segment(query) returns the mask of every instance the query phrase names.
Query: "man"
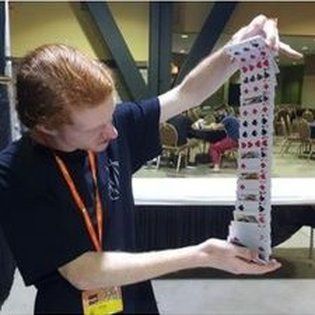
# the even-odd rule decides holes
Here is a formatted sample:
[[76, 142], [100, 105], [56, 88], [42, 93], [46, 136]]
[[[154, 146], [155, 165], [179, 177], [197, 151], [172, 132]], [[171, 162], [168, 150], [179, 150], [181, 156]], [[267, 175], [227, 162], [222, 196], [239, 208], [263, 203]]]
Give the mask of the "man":
[[[1, 202], [0, 221], [21, 273], [27, 286], [33, 284], [38, 288], [35, 305], [35, 313], [73, 313], [77, 314], [108, 313], [123, 311], [127, 313], [155, 313], [157, 309], [149, 279], [186, 268], [203, 267], [217, 268], [234, 273], [261, 274], [275, 270], [281, 266], [275, 261], [262, 265], [253, 262], [257, 257], [257, 253], [228, 243], [222, 240], [210, 239], [198, 245], [156, 252], [136, 253], [135, 230], [131, 184], [131, 175], [146, 162], [160, 153], [159, 124], [181, 112], [198, 105], [218, 88], [237, 68], [222, 49], [208, 57], [193, 70], [180, 85], [157, 98], [140, 102], [128, 103], [115, 107], [114, 84], [108, 69], [74, 49], [63, 45], [45, 45], [27, 55], [21, 63], [17, 76], [17, 111], [22, 122], [30, 130], [21, 140], [9, 146], [0, 154], [0, 196]], [[275, 22], [260, 15], [231, 38], [235, 42], [262, 33], [270, 47], [282, 50], [290, 56], [300, 56], [287, 46], [279, 43]]]
[[184, 145], [188, 142], [188, 138], [192, 136], [193, 131], [191, 125], [192, 127], [192, 122], [190, 118], [184, 114], [180, 114], [168, 120], [168, 124], [169, 123], [175, 127], [177, 131], [178, 137], [177, 145], [179, 146]]
[[210, 125], [210, 129], [215, 130], [226, 130], [226, 136], [222, 139], [210, 145], [209, 150], [210, 158], [213, 164], [213, 172], [220, 172], [220, 167], [222, 156], [226, 151], [238, 148], [239, 130], [240, 124], [239, 126], [239, 121], [236, 117], [227, 114], [227, 110], [225, 105], [221, 105], [217, 110], [217, 116], [220, 122], [218, 123], [213, 123]]

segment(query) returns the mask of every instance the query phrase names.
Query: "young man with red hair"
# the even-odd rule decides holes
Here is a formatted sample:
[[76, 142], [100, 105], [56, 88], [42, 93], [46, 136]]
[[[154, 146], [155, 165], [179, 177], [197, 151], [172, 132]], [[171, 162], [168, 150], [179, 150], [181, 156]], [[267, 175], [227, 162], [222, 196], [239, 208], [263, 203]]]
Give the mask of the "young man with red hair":
[[[137, 253], [131, 182], [132, 174], [146, 162], [160, 153], [159, 124], [173, 116], [198, 105], [209, 96], [235, 71], [236, 67], [222, 49], [208, 57], [189, 73], [181, 84], [164, 94], [150, 100], [130, 102], [115, 106], [114, 82], [107, 68], [74, 49], [64, 45], [45, 45], [24, 57], [17, 74], [17, 110], [21, 121], [29, 130], [22, 138], [5, 149], [0, 156], [0, 196], [1, 202], [0, 221], [26, 285], [35, 285], [38, 289], [35, 306], [35, 314], [60, 313], [90, 314], [97, 308], [105, 314], [123, 311], [127, 313], [153, 313], [158, 311], [149, 279], [186, 268], [205, 267], [217, 268], [234, 273], [262, 274], [279, 268], [280, 264], [275, 261], [262, 265], [252, 262], [258, 255], [245, 248], [237, 247], [222, 240], [210, 239], [198, 245], [154, 252]], [[231, 38], [235, 43], [259, 33], [266, 38], [267, 44], [277, 50], [281, 50], [294, 57], [299, 55], [287, 46], [280, 43], [275, 22], [260, 15]]]

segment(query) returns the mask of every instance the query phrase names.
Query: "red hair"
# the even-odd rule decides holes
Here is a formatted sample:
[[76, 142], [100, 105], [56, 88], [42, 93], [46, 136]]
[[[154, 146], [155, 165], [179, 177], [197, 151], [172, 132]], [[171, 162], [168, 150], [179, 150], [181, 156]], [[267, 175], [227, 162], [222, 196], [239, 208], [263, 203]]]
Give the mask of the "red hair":
[[90, 58], [76, 49], [62, 44], [51, 44], [41, 46], [25, 56], [20, 65], [17, 74], [17, 111], [20, 119], [23, 124], [30, 129], [34, 128], [38, 124], [45, 124], [51, 127], [55, 127], [61, 124], [70, 123], [69, 108], [86, 108], [100, 105], [104, 101], [113, 94], [114, 88], [114, 81], [108, 68], [103, 64]]

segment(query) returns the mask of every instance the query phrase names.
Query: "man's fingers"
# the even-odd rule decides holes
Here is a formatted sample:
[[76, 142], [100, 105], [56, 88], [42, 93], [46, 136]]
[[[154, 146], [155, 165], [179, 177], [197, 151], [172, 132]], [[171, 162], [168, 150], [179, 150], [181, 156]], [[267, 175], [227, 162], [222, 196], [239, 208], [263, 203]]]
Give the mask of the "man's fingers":
[[269, 19], [263, 15], [259, 15], [252, 20], [248, 25], [240, 29], [232, 38], [233, 42], [241, 41], [245, 39], [259, 35], [265, 38], [267, 45], [274, 49], [278, 49], [278, 45], [279, 39], [277, 27], [277, 20], [273, 19]]
[[249, 27], [258, 28], [262, 29], [267, 20], [268, 20], [266, 16], [262, 15], [259, 15], [257, 16], [250, 22]]
[[240, 266], [237, 269], [240, 274], [244, 273], [249, 274], [257, 274], [255, 275], [263, 274], [274, 271], [280, 268], [281, 264], [275, 260], [271, 260], [271, 261], [265, 264], [259, 264], [242, 260], [239, 262]]
[[233, 42], [238, 41], [240, 41], [244, 36], [246, 32], [246, 27], [242, 27], [237, 33], [233, 35], [232, 40]]
[[289, 45], [282, 42], [279, 42], [279, 52], [285, 55], [290, 58], [295, 59], [299, 59], [303, 58], [303, 54], [300, 53], [290, 47]]
[[269, 263], [262, 262], [260, 263], [261, 260], [259, 258], [258, 252], [250, 250], [250, 249], [243, 247], [238, 246], [231, 244], [233, 247], [233, 253], [239, 262], [239, 268], [237, 268], [238, 272], [238, 273], [255, 274], [262, 274], [274, 271], [282, 266], [281, 265], [280, 263], [273, 259], [268, 262]]
[[264, 15], [260, 15], [256, 17], [250, 22], [250, 24], [240, 30], [238, 38], [243, 39], [244, 37], [249, 38], [253, 36], [259, 35], [263, 35], [263, 29], [267, 19]]
[[266, 39], [265, 40], [267, 45], [272, 49], [276, 51], [278, 51], [279, 47], [279, 38], [277, 26], [277, 20], [275, 19], [267, 19], [263, 27], [264, 31], [266, 35]]
[[282, 264], [274, 260], [272, 260], [266, 264], [262, 265], [261, 264], [251, 263], [252, 274], [262, 274], [274, 271], [280, 268]]

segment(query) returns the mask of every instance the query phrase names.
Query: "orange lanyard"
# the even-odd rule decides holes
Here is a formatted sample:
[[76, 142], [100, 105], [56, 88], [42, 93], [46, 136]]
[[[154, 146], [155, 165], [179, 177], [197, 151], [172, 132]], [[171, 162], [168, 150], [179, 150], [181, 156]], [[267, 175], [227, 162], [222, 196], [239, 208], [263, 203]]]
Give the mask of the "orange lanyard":
[[96, 251], [102, 251], [103, 222], [103, 212], [99, 190], [98, 188], [97, 175], [96, 156], [92, 152], [88, 151], [88, 158], [94, 184], [95, 188], [95, 207], [97, 223], [97, 233], [94, 227], [90, 216], [86, 207], [84, 204], [82, 199], [77, 190], [69, 172], [67, 167], [61, 158], [54, 154], [54, 156], [61, 172], [69, 188], [73, 198], [84, 219], [87, 230]]

